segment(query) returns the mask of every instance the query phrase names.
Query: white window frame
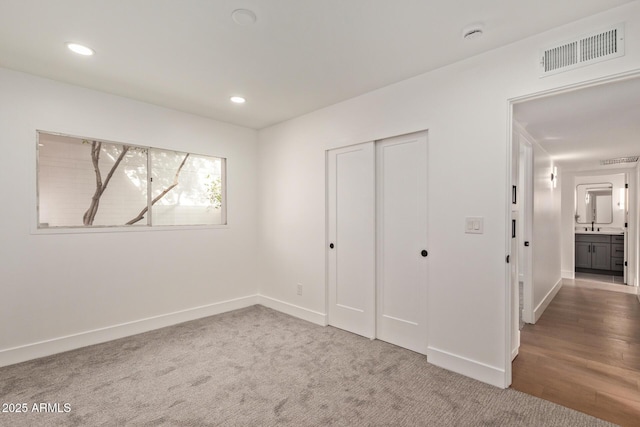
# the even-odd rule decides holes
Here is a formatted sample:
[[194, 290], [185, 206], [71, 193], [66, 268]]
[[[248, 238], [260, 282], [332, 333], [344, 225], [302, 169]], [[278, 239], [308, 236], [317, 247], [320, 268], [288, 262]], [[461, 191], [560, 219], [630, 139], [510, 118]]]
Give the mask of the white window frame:
[[[227, 213], [227, 157], [196, 153], [168, 148], [155, 147], [108, 140], [100, 138], [88, 137], [37, 129], [36, 133], [35, 154], [35, 201], [34, 220], [32, 221], [31, 234], [71, 234], [117, 232], [137, 232], [186, 230], [223, 229], [229, 228]], [[147, 222], [143, 224], [121, 225], [106, 225], [50, 226], [42, 227], [39, 222], [40, 216], [40, 200], [39, 177], [40, 169], [39, 160], [40, 134], [73, 138], [78, 139], [99, 141], [107, 144], [122, 145], [149, 150], [173, 151], [196, 156], [216, 158], [221, 160], [221, 224], [156, 225], [152, 225], [152, 211], [151, 201], [152, 197], [151, 176], [152, 178], [150, 154], [147, 157], [147, 201], [148, 205]]]

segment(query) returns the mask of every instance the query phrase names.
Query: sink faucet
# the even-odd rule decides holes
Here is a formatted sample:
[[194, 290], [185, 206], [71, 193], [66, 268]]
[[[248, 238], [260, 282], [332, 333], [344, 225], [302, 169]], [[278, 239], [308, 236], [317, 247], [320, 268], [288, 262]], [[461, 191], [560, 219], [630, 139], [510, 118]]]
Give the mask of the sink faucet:
[[594, 231], [594, 221], [592, 221], [592, 227], [591, 231]]

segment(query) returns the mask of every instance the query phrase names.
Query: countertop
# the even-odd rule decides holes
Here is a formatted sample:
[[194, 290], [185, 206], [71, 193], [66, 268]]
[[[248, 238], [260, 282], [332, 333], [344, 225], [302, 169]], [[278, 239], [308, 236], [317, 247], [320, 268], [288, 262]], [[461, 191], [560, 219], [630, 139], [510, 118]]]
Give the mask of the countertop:
[[586, 234], [607, 235], [621, 235], [625, 233], [622, 231], [590, 231], [592, 230], [587, 231], [581, 230], [583, 231], [577, 230], [576, 229], [575, 234]]

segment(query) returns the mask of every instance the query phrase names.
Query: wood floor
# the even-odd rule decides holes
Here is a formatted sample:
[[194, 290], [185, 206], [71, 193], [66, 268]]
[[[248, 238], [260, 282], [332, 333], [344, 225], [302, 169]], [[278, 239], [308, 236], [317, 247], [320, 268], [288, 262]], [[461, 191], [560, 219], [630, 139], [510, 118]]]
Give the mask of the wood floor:
[[521, 345], [518, 356], [513, 363], [513, 388], [623, 426], [640, 426], [640, 305], [636, 295], [586, 288], [563, 286], [537, 323], [533, 325], [527, 324], [521, 331]]

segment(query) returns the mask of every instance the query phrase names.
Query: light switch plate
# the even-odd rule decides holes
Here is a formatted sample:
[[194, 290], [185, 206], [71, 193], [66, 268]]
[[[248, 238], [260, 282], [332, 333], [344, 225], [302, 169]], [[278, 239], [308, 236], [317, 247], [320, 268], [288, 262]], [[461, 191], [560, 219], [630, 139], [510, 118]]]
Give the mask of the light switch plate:
[[484, 230], [483, 217], [465, 217], [465, 233], [472, 234], [483, 234]]

